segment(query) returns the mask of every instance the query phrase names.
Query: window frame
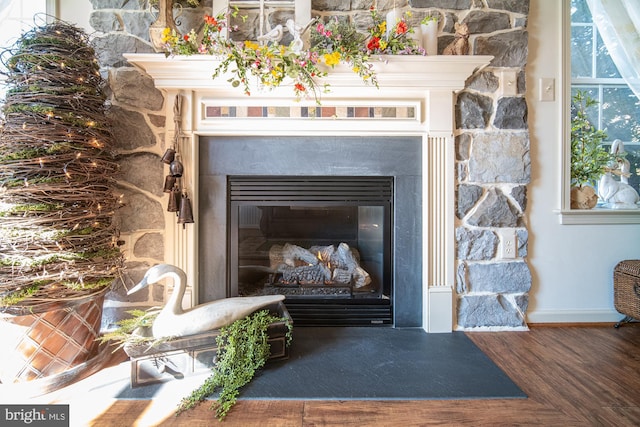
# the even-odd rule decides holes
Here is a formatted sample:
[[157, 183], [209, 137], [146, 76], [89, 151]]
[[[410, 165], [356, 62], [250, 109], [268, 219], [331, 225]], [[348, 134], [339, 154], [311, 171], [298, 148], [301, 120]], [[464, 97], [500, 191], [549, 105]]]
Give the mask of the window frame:
[[596, 208], [589, 210], [570, 209], [571, 153], [570, 135], [571, 131], [571, 91], [572, 87], [571, 64], [571, 0], [563, 0], [562, 13], [562, 79], [563, 83], [561, 95], [562, 115], [561, 121], [562, 137], [562, 152], [561, 157], [562, 161], [561, 180], [561, 208], [558, 212], [561, 224], [573, 225], [602, 224], [640, 224], [640, 209], [616, 209]]

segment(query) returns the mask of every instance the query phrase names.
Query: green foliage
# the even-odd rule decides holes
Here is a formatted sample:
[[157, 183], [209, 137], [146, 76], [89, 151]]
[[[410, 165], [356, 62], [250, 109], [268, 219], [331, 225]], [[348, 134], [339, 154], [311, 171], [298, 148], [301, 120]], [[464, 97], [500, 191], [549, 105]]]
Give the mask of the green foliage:
[[59, 203], [54, 204], [42, 203], [32, 203], [30, 204], [14, 205], [0, 212], [0, 217], [8, 214], [25, 213], [23, 214], [38, 212], [52, 212], [60, 210], [64, 206]]
[[68, 282], [64, 282], [63, 285], [70, 289], [79, 290], [94, 289], [98, 289], [102, 288], [111, 284], [113, 280], [112, 278], [102, 278], [97, 280], [88, 282], [82, 282], [82, 283], [74, 281]]
[[603, 140], [607, 138], [606, 132], [602, 130], [597, 130], [589, 120], [587, 114], [587, 109], [598, 104], [598, 101], [592, 98], [585, 91], [577, 91], [572, 100], [575, 111], [571, 123], [571, 185], [576, 186], [581, 186], [586, 184], [590, 184], [594, 185], [604, 172], [604, 169], [613, 158], [602, 145]]
[[[81, 260], [99, 260], [119, 258], [121, 255], [118, 248], [109, 248], [92, 251], [86, 251], [76, 252], [66, 251], [51, 252], [38, 256], [27, 257], [21, 256], [7, 256], [0, 258], [0, 265], [5, 266], [32, 268], [42, 266], [46, 266], [51, 264], [71, 262]], [[109, 284], [113, 281], [113, 277], [109, 276], [104, 281], [105, 286]], [[89, 289], [90, 287], [83, 286], [82, 289]]]
[[[15, 161], [34, 159], [44, 156], [54, 156], [52, 155], [74, 152], [78, 152], [79, 148], [66, 141], [52, 143], [44, 147], [31, 148], [23, 150], [8, 152], [4, 155], [0, 155], [0, 163], [7, 163]], [[52, 180], [59, 177], [53, 177], [47, 176], [48, 182], [59, 182]]]
[[425, 25], [429, 23], [430, 22], [436, 22], [438, 21], [438, 17], [437, 16], [427, 15], [419, 22], [424, 25]]
[[30, 297], [36, 293], [40, 288], [39, 284], [34, 283], [34, 284], [2, 296], [0, 298], [0, 306], [14, 305], [19, 303], [25, 299]]
[[101, 343], [110, 342], [118, 343], [113, 352], [127, 345], [148, 345], [152, 346], [168, 340], [169, 338], [164, 338], [158, 339], [154, 338], [150, 332], [152, 326], [155, 319], [160, 312], [160, 308], [152, 308], [147, 310], [142, 310], [136, 309], [127, 311], [132, 317], [120, 320], [116, 322], [117, 328], [101, 335], [98, 339]]
[[[268, 326], [272, 323], [284, 320], [271, 314], [267, 309], [256, 312], [249, 316], [220, 329], [220, 334], [216, 339], [218, 352], [215, 365], [212, 369], [212, 373], [199, 388], [193, 391], [190, 396], [183, 398], [176, 412], [178, 414], [194, 407], [218, 390], [221, 390], [217, 401], [212, 404], [218, 419], [222, 420], [236, 402], [240, 389], [251, 381], [258, 370], [263, 367], [270, 355], [267, 330]], [[287, 334], [287, 346], [291, 340], [291, 324], [287, 322], [289, 330]]]
[[[57, 176], [59, 177], [36, 177], [28, 181], [29, 185], [48, 184], [53, 184], [62, 182], [64, 178]], [[15, 179], [13, 180], [8, 180], [4, 182], [5, 188], [14, 188], [23, 187], [25, 184], [24, 178], [19, 180]], [[0, 163], [8, 160], [4, 159], [0, 159]]]

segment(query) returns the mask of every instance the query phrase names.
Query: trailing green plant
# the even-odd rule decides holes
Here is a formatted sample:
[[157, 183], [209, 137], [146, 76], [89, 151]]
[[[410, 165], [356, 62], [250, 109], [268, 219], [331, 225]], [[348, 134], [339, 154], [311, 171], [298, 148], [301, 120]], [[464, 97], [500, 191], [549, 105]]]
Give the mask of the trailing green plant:
[[596, 129], [589, 119], [587, 113], [588, 109], [597, 105], [598, 101], [589, 96], [587, 92], [578, 90], [572, 97], [571, 144], [571, 185], [580, 187], [587, 184], [594, 185], [603, 174], [607, 166], [614, 158], [601, 143], [608, 137], [605, 131]]
[[[176, 416], [196, 406], [217, 391], [220, 391], [219, 398], [211, 405], [218, 419], [222, 421], [236, 402], [241, 388], [250, 382], [258, 370], [264, 366], [270, 354], [267, 330], [270, 324], [284, 319], [272, 314], [267, 310], [260, 310], [221, 329], [216, 341], [218, 352], [215, 365], [212, 369], [212, 373], [199, 388], [195, 390], [187, 397], [183, 398], [176, 412]], [[286, 322], [288, 329], [286, 336], [286, 345], [290, 346], [292, 326], [290, 322]]]

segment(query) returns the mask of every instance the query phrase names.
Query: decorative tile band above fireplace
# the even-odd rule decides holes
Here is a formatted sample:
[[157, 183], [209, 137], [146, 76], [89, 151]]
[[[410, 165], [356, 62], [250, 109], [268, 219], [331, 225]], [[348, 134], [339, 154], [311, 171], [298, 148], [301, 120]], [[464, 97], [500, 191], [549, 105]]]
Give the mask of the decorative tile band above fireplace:
[[[462, 89], [467, 78], [479, 69], [487, 65], [492, 58], [485, 56], [438, 56], [426, 57], [400, 56], [386, 57], [375, 63], [380, 89], [366, 86], [349, 70], [336, 67], [327, 78], [332, 92], [323, 95], [321, 107], [337, 107], [331, 119], [323, 114], [308, 114], [318, 107], [313, 100], [297, 102], [291, 98], [291, 87], [281, 87], [272, 91], [252, 91], [250, 98], [229, 85], [224, 76], [210, 80], [217, 61], [210, 57], [189, 57], [167, 58], [158, 54], [126, 54], [127, 60], [147, 73], [154, 79], [156, 87], [165, 91], [167, 146], [174, 140], [173, 101], [178, 94], [184, 98], [181, 119], [181, 135], [177, 143], [185, 167], [184, 183], [194, 200], [194, 211], [198, 212], [203, 194], [199, 176], [201, 162], [199, 144], [206, 139], [221, 136], [251, 136], [270, 137], [275, 140], [283, 136], [325, 138], [356, 136], [365, 140], [369, 137], [408, 137], [420, 142], [420, 165], [421, 233], [413, 237], [421, 249], [421, 273], [418, 300], [420, 314], [418, 323], [428, 332], [449, 332], [453, 329], [455, 260], [454, 215], [454, 118], [455, 91]], [[192, 295], [191, 304], [222, 297], [227, 294], [203, 295], [197, 283], [225, 284], [227, 280], [227, 259], [221, 257], [204, 261], [199, 258], [198, 235], [204, 219], [196, 217], [194, 225], [183, 226], [175, 224], [175, 216], [167, 213], [165, 234], [166, 248], [165, 261], [179, 266], [186, 271]], [[267, 107], [266, 112], [257, 117], [235, 113], [232, 117], [206, 107]], [[226, 217], [226, 201], [214, 191], [206, 193], [215, 215]], [[216, 241], [226, 244], [226, 231], [218, 225], [208, 231], [219, 237]], [[357, 117], [356, 111], [373, 111], [373, 116]], [[306, 116], [293, 113], [299, 107], [307, 108]], [[391, 113], [377, 107], [406, 108]], [[270, 114], [269, 107], [279, 108]]]

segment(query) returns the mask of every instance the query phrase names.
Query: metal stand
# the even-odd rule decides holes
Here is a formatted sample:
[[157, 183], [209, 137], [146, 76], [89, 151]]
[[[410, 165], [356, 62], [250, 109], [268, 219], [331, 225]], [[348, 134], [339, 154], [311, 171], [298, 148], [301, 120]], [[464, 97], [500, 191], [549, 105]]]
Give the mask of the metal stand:
[[619, 328], [622, 324], [631, 322], [633, 319], [633, 317], [631, 316], [625, 316], [625, 317], [614, 325], [614, 328]]

